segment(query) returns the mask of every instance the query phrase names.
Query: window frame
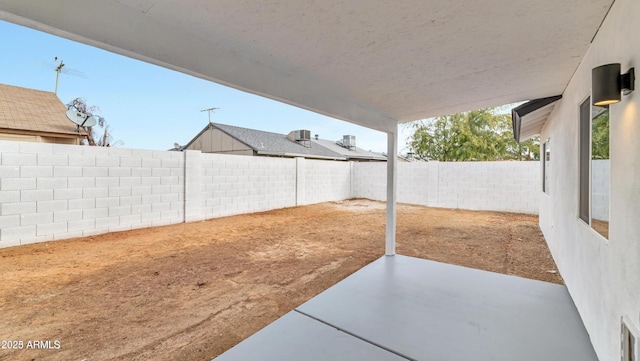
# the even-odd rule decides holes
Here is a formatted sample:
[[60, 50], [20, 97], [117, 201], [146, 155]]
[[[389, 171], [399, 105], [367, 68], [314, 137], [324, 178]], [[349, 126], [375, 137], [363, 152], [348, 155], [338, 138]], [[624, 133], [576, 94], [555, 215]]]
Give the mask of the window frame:
[[578, 218], [591, 227], [591, 120], [591, 96], [588, 96], [585, 100], [580, 103], [579, 108], [578, 137], [578, 163], [579, 167], [578, 174]]
[[622, 316], [621, 329], [621, 361], [640, 361], [640, 347], [639, 343], [640, 332], [632, 327], [632, 323], [630, 323], [628, 318]]
[[[594, 173], [594, 159], [593, 151], [595, 146], [594, 141], [594, 116], [599, 117], [603, 112], [596, 112], [591, 102], [591, 96], [589, 95], [578, 105], [578, 150], [577, 159], [578, 163], [577, 212], [577, 218], [581, 221], [588, 225], [590, 229], [607, 241], [609, 240], [610, 196], [611, 190], [610, 175], [610, 168], [607, 175], [608, 179], [606, 192], [608, 204], [606, 210], [607, 213], [605, 222], [597, 217], [598, 222], [594, 222], [594, 213], [602, 216], [601, 212], [594, 212], [594, 181], [593, 177]], [[610, 106], [606, 105], [608, 114], [607, 123], [607, 142], [609, 145], [609, 151], [606, 159], [610, 159]], [[598, 197], [603, 190], [599, 189]], [[601, 201], [597, 206], [602, 206]]]
[[542, 144], [542, 153], [541, 157], [542, 161], [542, 190], [544, 194], [549, 194], [548, 174], [549, 175], [548, 169], [551, 156], [550, 143], [550, 138], [546, 138], [548, 139]]

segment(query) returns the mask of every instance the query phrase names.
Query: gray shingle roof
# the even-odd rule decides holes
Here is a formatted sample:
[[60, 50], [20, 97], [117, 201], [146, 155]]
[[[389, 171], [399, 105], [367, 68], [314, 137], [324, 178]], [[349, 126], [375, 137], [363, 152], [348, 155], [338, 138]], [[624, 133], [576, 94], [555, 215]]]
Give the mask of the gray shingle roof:
[[343, 156], [348, 159], [364, 159], [384, 161], [388, 160], [383, 154], [367, 151], [357, 147], [353, 150], [350, 150], [335, 143], [335, 141], [321, 139], [315, 140], [314, 138], [311, 142], [319, 144]]
[[296, 156], [296, 155], [320, 158], [345, 159], [344, 156], [317, 143], [309, 142], [310, 147], [306, 147], [299, 143], [288, 139], [286, 135], [258, 130], [239, 127], [216, 123], [210, 123], [213, 127], [217, 128], [247, 145], [260, 154], [267, 155]]

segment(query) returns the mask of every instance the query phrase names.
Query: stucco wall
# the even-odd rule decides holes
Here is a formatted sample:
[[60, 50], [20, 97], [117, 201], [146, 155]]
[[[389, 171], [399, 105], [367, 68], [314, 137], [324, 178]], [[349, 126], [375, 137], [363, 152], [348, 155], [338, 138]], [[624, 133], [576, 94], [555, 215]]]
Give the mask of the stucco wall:
[[[624, 72], [631, 66], [640, 67], [640, 43], [637, 38], [640, 33], [640, 2], [636, 0], [616, 0], [588, 51], [542, 131], [541, 139], [550, 138], [553, 145], [550, 167], [550, 193], [541, 195], [540, 212], [540, 224], [551, 251], [584, 322], [601, 361], [620, 361], [620, 338], [621, 318], [626, 317], [636, 329], [640, 328], [640, 221], [640, 100], [640, 92], [637, 90], [610, 107], [610, 207], [609, 240], [605, 239], [578, 218], [578, 133], [579, 105], [591, 94], [591, 68], [610, 63], [621, 63]], [[636, 88], [640, 85], [636, 79]]]

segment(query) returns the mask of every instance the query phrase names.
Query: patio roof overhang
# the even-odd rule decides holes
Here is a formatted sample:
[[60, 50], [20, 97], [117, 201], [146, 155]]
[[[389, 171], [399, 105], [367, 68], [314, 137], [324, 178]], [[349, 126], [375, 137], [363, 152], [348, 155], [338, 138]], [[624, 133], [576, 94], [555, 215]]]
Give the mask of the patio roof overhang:
[[[0, 19], [41, 30], [289, 104], [388, 133], [387, 154], [397, 154], [398, 123], [431, 117], [561, 94], [581, 61], [614, 0], [541, 0], [524, 2], [508, 0], [423, 0], [389, 1], [295, 0], [272, 2], [245, 0], [182, 0], [69, 0], [51, 1], [29, 0], [0, 0]], [[389, 157], [387, 163], [387, 206], [386, 255], [395, 255], [396, 182], [396, 157]]]
[[544, 0], [523, 2], [507, 0], [427, 0], [347, 2], [335, 0], [321, 1], [305, 0], [270, 2], [243, 0], [200, 1], [132, 0], [105, 1], [93, 0], [42, 1], [38, 0], [0, 0], [0, 18], [145, 61], [381, 131], [396, 132], [396, 123], [561, 94], [597, 31], [613, 0]]

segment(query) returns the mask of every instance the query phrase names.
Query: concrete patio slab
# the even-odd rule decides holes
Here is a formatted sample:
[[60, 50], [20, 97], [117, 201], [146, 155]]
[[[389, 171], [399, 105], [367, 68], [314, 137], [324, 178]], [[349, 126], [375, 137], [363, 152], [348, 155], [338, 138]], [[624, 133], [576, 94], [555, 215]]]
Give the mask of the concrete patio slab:
[[[565, 286], [403, 256], [397, 255], [380, 258], [299, 307], [294, 311], [303, 315], [289, 314], [222, 355], [219, 360], [271, 359], [271, 354], [283, 360], [288, 355], [297, 355], [297, 359], [316, 359], [295, 353], [305, 351], [310, 355], [335, 348], [343, 358], [324, 355], [317, 359], [341, 359], [345, 360], [384, 359], [397, 355], [412, 360], [458, 361], [463, 360], [487, 361], [491, 360], [550, 361], [572, 360], [597, 361], [592, 344]], [[378, 350], [373, 357], [363, 357], [353, 352], [363, 350], [363, 340]], [[351, 343], [343, 338], [352, 338]]]
[[267, 361], [298, 361], [303, 360], [316, 361], [335, 360], [339, 361], [362, 360], [398, 361], [405, 359], [392, 353], [340, 331], [325, 324], [297, 312], [293, 310], [217, 358], [217, 361], [239, 360], [248, 361], [254, 360]]

